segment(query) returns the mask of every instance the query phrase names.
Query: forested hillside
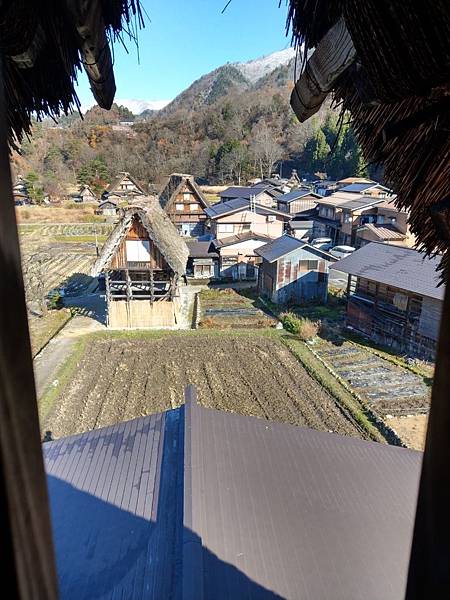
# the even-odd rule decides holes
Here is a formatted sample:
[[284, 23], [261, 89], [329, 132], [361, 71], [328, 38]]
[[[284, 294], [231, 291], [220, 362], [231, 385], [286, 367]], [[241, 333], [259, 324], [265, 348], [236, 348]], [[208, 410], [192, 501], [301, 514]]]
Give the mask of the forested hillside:
[[[213, 183], [243, 182], [251, 177], [269, 175], [275, 170], [288, 174], [293, 167], [302, 175], [313, 176], [318, 173], [334, 178], [365, 174], [365, 168], [351, 128], [345, 123], [338, 127], [338, 113], [327, 106], [305, 124], [298, 123], [289, 105], [289, 99], [293, 84], [293, 60], [252, 82], [235, 65], [226, 65], [199, 79], [163, 110], [135, 116], [126, 108], [114, 105], [112, 111], [104, 111], [96, 107], [88, 111], [83, 120], [77, 115], [65, 116], [57, 126], [54, 122], [35, 123], [32, 140], [22, 143], [21, 154], [13, 157], [14, 173], [23, 175], [38, 198], [45, 192], [56, 196], [64, 194], [68, 184], [88, 183], [100, 192], [118, 171], [127, 170], [145, 185], [150, 183], [160, 184], [166, 175], [176, 171], [193, 173], [197, 178]], [[124, 121], [134, 123], [121, 126]]]

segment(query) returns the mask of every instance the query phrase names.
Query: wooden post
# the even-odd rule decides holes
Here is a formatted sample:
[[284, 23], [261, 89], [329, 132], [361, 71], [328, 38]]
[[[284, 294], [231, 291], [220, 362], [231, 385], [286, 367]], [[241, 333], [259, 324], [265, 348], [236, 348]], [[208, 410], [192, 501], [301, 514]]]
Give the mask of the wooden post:
[[128, 268], [125, 270], [126, 280], [126, 299], [128, 319], [128, 327], [132, 327], [132, 308], [131, 306], [132, 296], [131, 281]]
[[153, 266], [151, 262], [150, 263], [150, 288], [151, 304], [153, 304], [154, 300], [154, 275]]
[[421, 600], [425, 598], [442, 599], [450, 597], [450, 489], [449, 483], [450, 463], [450, 403], [449, 399], [450, 349], [450, 286], [447, 287], [444, 301], [431, 402], [417, 508], [406, 595], [406, 600]]
[[57, 581], [52, 540], [46, 479], [42, 454], [35, 387], [17, 229], [8, 156], [6, 109], [2, 71], [2, 56], [0, 55], [0, 270], [2, 277], [3, 292], [0, 296], [0, 511], [3, 567], [7, 570], [10, 589], [7, 596], [24, 600], [40, 599], [52, 600], [57, 598]]
[[111, 300], [110, 280], [109, 279], [109, 271], [106, 271], [105, 276], [105, 280], [106, 302], [106, 325], [109, 326], [109, 308]]

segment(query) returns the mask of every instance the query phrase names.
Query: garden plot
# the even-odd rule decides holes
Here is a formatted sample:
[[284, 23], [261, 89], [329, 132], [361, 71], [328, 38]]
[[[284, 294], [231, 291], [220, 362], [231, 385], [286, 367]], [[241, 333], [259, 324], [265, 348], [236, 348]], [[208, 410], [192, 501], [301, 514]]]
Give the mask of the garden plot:
[[183, 402], [183, 390], [188, 383], [197, 386], [199, 401], [204, 406], [358, 437], [367, 438], [366, 434], [320, 385], [310, 377], [301, 364], [279, 340], [275, 331], [271, 335], [254, 332], [237, 333], [200, 331], [181, 334], [163, 334], [102, 337], [88, 338], [83, 355], [78, 359], [73, 373], [50, 408], [43, 399], [46, 412], [41, 418], [42, 431], [51, 431], [54, 439], [177, 407]]
[[420, 377], [377, 356], [357, 346], [344, 342], [339, 346], [324, 342], [317, 348], [317, 352], [333, 369], [340, 376], [376, 410], [381, 415], [401, 415], [423, 413], [427, 413], [429, 408], [429, 389]]
[[203, 290], [199, 295], [201, 314], [199, 327], [206, 329], [213, 329], [242, 328], [246, 327], [259, 328], [272, 327], [276, 325], [276, 320], [266, 314], [259, 308], [255, 304], [256, 301], [251, 297], [244, 295], [233, 289], [228, 288], [226, 289], [215, 289]]
[[19, 224], [19, 230], [20, 234], [28, 239], [33, 239], [67, 237], [77, 237], [94, 236], [105, 237], [112, 231], [113, 225], [108, 223], [68, 223], [50, 224], [52, 223], [38, 224], [34, 223], [32, 224]]

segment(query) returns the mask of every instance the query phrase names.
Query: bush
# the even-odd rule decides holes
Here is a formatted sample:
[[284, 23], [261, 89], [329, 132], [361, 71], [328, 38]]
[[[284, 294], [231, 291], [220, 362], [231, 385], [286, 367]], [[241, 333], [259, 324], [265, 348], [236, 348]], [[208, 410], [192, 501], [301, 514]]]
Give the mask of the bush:
[[299, 337], [303, 341], [307, 341], [312, 339], [317, 336], [320, 328], [320, 322], [312, 321], [306, 318], [301, 318], [292, 313], [288, 312], [281, 315], [281, 320], [285, 330]]

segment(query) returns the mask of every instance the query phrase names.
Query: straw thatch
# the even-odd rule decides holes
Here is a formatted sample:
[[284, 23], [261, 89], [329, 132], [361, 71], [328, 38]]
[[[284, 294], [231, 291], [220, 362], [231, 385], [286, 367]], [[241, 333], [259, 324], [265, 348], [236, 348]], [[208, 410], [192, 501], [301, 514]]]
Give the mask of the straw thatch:
[[79, 102], [74, 89], [77, 72], [83, 67], [87, 73], [94, 96], [101, 108], [110, 108], [114, 98], [115, 86], [109, 40], [119, 37], [123, 26], [134, 36], [133, 30], [142, 25], [142, 19], [139, 0], [92, 0], [88, 2], [81, 0], [16, 0], [2, 3], [0, 26], [0, 46], [3, 56], [3, 76], [5, 85], [10, 146], [14, 146], [25, 134], [29, 135], [32, 115], [40, 119], [46, 116], [57, 117], [79, 107]]
[[[134, 195], [135, 194], [145, 196], [145, 191], [135, 178], [128, 172], [120, 172], [114, 179], [106, 188], [105, 192], [109, 194], [114, 194], [126, 196]], [[127, 178], [133, 183], [137, 190], [137, 192], [133, 191], [124, 191], [119, 189], [120, 184]]]
[[190, 186], [198, 198], [203, 208], [207, 208], [211, 205], [209, 203], [196, 183], [194, 177], [188, 174], [173, 173], [170, 176], [159, 196], [160, 206], [167, 210], [176, 199], [181, 190], [186, 186]]
[[130, 206], [122, 209], [121, 219], [110, 235], [104, 246], [100, 255], [93, 267], [91, 273], [94, 276], [109, 269], [113, 258], [123, 240], [131, 228], [134, 219], [139, 219], [150, 237], [174, 273], [179, 276], [185, 275], [189, 251], [185, 242], [178, 234], [176, 229], [157, 201], [149, 199], [145, 206]]
[[[447, 38], [450, 27], [450, 12], [444, 0], [424, 0], [417, 2], [404, 0], [291, 0], [289, 17], [295, 39], [308, 50], [319, 44], [325, 33], [343, 17], [356, 52], [355, 60], [339, 78], [334, 86], [334, 96], [344, 111], [349, 111], [357, 137], [366, 159], [383, 166], [386, 183], [396, 191], [398, 208], [410, 210], [410, 227], [417, 238], [419, 247], [430, 254], [448, 251], [450, 240], [450, 179], [449, 175], [450, 155], [450, 46]], [[442, 265], [446, 264], [449, 258], [445, 256]]]

